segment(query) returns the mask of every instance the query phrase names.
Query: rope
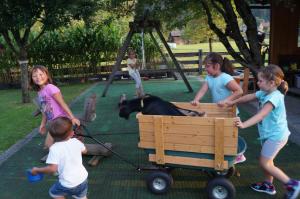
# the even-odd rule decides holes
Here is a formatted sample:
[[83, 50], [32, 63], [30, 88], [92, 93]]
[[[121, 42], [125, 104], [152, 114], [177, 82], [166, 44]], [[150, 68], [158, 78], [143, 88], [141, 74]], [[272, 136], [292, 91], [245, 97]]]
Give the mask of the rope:
[[125, 158], [121, 155], [105, 145], [106, 144], [96, 139], [92, 136], [91, 135], [89, 131], [86, 126], [82, 125], [79, 126], [82, 127], [85, 131], [87, 134], [88, 135], [77, 134], [75, 130], [77, 129], [74, 129], [75, 135], [84, 137], [92, 139], [94, 141], [102, 146], [106, 149], [111, 152], [115, 155], [121, 160], [125, 162], [134, 167], [137, 171], [141, 171], [142, 170], [139, 165], [137, 165], [131, 161]]
[[146, 67], [145, 57], [144, 42], [144, 30], [142, 27], [141, 36], [141, 42], [142, 46], [141, 44], [142, 58], [142, 69], [143, 71]]

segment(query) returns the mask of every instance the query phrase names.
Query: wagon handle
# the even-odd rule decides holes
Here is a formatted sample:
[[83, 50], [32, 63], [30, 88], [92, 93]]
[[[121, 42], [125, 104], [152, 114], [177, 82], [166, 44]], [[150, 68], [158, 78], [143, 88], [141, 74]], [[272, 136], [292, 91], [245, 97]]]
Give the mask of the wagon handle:
[[[96, 139], [92, 136], [91, 135], [89, 131], [86, 126], [81, 124], [78, 128], [78, 126], [74, 126], [74, 131], [75, 135], [84, 137], [92, 139], [94, 141], [106, 149], [111, 152], [115, 155], [121, 160], [125, 162], [134, 167], [137, 171], [146, 170], [146, 167], [145, 169], [140, 167], [141, 166], [137, 165], [131, 161], [125, 158], [121, 155], [105, 145], [104, 143]], [[76, 133], [76, 131], [75, 130], [80, 127], [82, 127], [85, 131], [88, 134], [86, 135]]]

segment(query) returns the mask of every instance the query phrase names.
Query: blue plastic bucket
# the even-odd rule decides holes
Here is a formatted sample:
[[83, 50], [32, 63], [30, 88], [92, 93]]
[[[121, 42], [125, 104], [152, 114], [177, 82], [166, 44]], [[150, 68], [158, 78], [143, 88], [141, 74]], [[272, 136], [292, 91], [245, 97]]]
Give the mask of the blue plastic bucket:
[[45, 174], [39, 173], [37, 175], [33, 175], [31, 172], [31, 169], [29, 169], [25, 172], [27, 173], [27, 177], [28, 181], [32, 183], [33, 182], [37, 182], [42, 180], [44, 175]]

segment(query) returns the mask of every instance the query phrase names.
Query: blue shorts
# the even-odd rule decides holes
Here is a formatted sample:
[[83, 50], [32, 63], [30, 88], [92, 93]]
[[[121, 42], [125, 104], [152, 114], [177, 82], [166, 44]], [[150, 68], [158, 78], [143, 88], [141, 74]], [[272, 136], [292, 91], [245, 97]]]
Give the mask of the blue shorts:
[[49, 190], [49, 195], [54, 198], [58, 197], [67, 196], [71, 196], [76, 199], [81, 199], [86, 197], [88, 188], [88, 183], [86, 179], [84, 182], [75, 187], [71, 188], [67, 188], [61, 185], [60, 182], [56, 182]]

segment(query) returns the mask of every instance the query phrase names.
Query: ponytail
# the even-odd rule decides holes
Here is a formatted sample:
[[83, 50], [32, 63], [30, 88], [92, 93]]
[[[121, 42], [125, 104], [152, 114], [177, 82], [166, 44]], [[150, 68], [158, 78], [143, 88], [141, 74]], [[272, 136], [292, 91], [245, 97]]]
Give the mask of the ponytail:
[[278, 89], [282, 94], [286, 95], [286, 94], [288, 90], [288, 83], [285, 81], [283, 79], [278, 87]]
[[231, 62], [228, 58], [224, 57], [223, 62], [223, 64], [221, 66], [221, 71], [230, 75], [234, 75], [234, 71], [233, 66]]

